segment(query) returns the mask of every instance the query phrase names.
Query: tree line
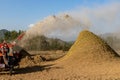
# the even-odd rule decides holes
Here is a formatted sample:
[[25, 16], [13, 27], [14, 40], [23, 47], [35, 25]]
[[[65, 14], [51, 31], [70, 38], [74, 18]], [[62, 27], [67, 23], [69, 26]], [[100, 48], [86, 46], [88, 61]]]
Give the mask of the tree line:
[[74, 42], [69, 42], [63, 41], [59, 39], [55, 38], [49, 38], [43, 35], [39, 36], [37, 36], [30, 39], [26, 41], [25, 41], [24, 45], [25, 43], [24, 48], [27, 50], [35, 50], [39, 51], [50, 50], [59, 50], [68, 51], [72, 45], [73, 43]]
[[24, 32], [25, 31], [19, 30], [20, 31], [13, 30], [12, 31], [8, 31], [4, 33], [4, 37], [0, 38], [0, 42], [3, 42], [1, 41], [6, 40], [8, 42], [15, 40], [20, 34]]
[[[22, 40], [17, 43], [20, 44], [25, 44], [23, 48], [27, 50], [37, 50], [41, 51], [46, 50], [62, 50], [66, 51], [69, 50], [73, 43], [74, 42], [68, 42], [55, 38], [49, 38], [43, 35], [39, 36], [37, 36], [30, 39], [25, 42], [22, 42]], [[19, 30], [20, 31], [13, 30], [11, 31], [6, 31], [8, 32], [4, 33], [4, 37], [0, 39], [0, 43], [4, 42], [3, 41], [3, 40], [7, 40], [5, 41], [10, 42], [16, 39], [20, 34], [24, 32], [25, 31]]]

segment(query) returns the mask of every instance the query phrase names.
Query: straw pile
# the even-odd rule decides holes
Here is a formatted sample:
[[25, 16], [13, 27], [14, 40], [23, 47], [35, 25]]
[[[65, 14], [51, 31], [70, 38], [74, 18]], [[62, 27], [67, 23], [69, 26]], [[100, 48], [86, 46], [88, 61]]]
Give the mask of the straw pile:
[[63, 60], [62, 63], [64, 62], [68, 64], [68, 63], [72, 64], [73, 62], [73, 64], [78, 63], [85, 62], [83, 63], [89, 62], [87, 63], [95, 62], [99, 62], [110, 61], [118, 58], [115, 58], [118, 56], [116, 52], [105, 42], [99, 37], [93, 33], [86, 30], [84, 31], [82, 31], [78, 37], [76, 41], [69, 51], [66, 56], [62, 59], [60, 60]]
[[19, 63], [21, 67], [25, 66], [23, 67], [35, 66], [33, 65], [38, 64], [43, 61], [42, 60], [42, 59], [40, 55], [36, 55], [32, 56], [26, 51], [25, 50], [21, 50], [20, 53], [21, 59]]

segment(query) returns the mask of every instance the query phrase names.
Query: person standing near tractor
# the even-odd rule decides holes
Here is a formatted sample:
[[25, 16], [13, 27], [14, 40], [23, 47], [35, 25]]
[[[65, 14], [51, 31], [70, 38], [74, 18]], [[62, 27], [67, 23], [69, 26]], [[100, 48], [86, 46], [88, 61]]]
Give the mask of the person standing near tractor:
[[8, 59], [9, 47], [5, 40], [4, 39], [3, 44], [1, 47], [1, 51], [3, 55], [3, 59], [5, 64], [8, 65], [8, 61], [7, 57]]
[[13, 48], [15, 47], [16, 43], [14, 40], [11, 44], [11, 45], [8, 46], [7, 42], [4, 40], [2, 46], [1, 45], [1, 50], [3, 57], [4, 63], [8, 66], [12, 64], [13, 64], [13, 57], [14, 49]]

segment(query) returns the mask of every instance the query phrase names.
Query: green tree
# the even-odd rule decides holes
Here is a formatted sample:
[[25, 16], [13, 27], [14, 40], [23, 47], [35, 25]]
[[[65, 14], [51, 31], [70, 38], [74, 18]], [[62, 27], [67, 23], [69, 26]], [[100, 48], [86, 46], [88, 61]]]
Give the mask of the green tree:
[[4, 34], [4, 36], [5, 34], [4, 39], [8, 41], [14, 40], [22, 33], [24, 32], [21, 30], [18, 31], [18, 32], [15, 30], [12, 31], [9, 31]]
[[4, 34], [4, 39], [9, 41], [11, 36], [11, 32], [9, 31]]
[[10, 38], [12, 40], [16, 39], [18, 36], [19, 35], [17, 31], [13, 30], [15, 31], [11, 31]]

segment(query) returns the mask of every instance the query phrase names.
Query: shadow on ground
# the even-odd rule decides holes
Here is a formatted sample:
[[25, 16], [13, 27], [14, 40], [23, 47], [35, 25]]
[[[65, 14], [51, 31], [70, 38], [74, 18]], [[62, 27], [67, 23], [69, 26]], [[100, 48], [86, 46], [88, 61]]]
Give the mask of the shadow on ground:
[[35, 66], [30, 67], [20, 68], [15, 70], [16, 72], [16, 74], [23, 74], [36, 72], [42, 71], [41, 72], [45, 70], [48, 71], [51, 69], [62, 69], [62, 67], [57, 67], [53, 65], [55, 64], [51, 64], [47, 65]]

